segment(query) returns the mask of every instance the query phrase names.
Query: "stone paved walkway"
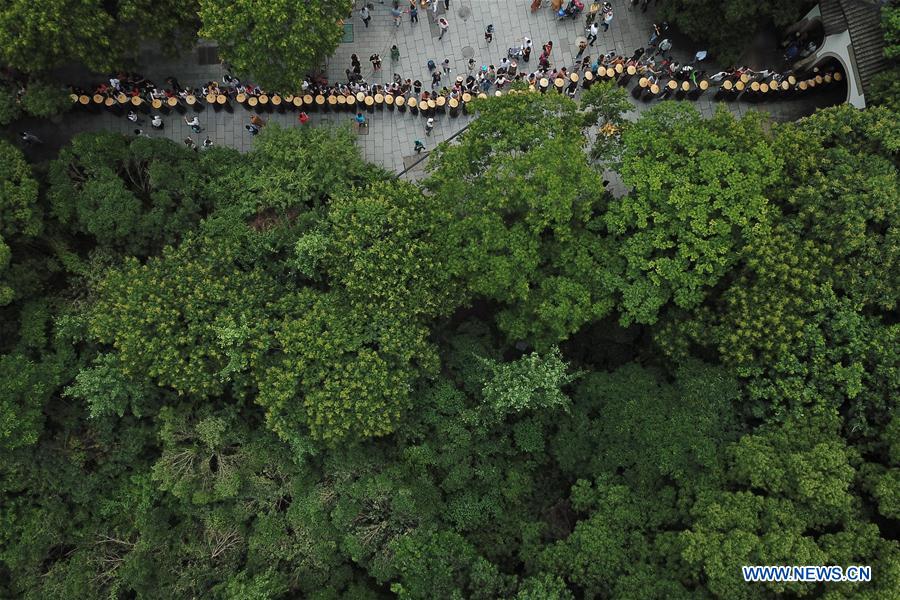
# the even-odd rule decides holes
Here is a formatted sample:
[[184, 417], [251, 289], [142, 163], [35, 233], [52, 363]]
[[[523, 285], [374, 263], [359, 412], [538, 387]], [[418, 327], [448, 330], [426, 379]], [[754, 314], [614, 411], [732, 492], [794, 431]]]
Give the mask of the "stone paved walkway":
[[[405, 13], [401, 27], [395, 27], [390, 14], [390, 0], [374, 2], [371, 24], [366, 28], [355, 10], [352, 18], [353, 42], [341, 44], [327, 63], [327, 73], [330, 81], [344, 80], [352, 52], [358, 54], [364, 66], [363, 75], [371, 83], [389, 80], [394, 73], [431, 84], [426, 62], [431, 58], [437, 63], [448, 57], [454, 70], [450, 77], [465, 73], [468, 55], [472, 55], [479, 64], [496, 64], [511, 46], [519, 45], [524, 36], [532, 38], [536, 48], [529, 66], [536, 68], [540, 45], [551, 39], [555, 45], [551, 59], [554, 65], [572, 66], [577, 49], [576, 39], [584, 34], [584, 18], [558, 20], [549, 6], [531, 14], [529, 0], [450, 0], [450, 10], [445, 13], [442, 1], [437, 15], [448, 18], [451, 28], [441, 41], [432, 11], [419, 10], [419, 23], [413, 24]], [[421, 138], [430, 149], [465, 126], [470, 117], [442, 115], [436, 118], [436, 127], [430, 136], [425, 135], [423, 117], [395, 111], [380, 110], [368, 115], [369, 131], [358, 137], [365, 158], [395, 172], [401, 171], [418, 157], [413, 152], [413, 141]], [[614, 20], [608, 32], [601, 35], [588, 53], [592, 56], [612, 50], [628, 55], [646, 43], [655, 16], [653, 7], [646, 13], [627, 9], [628, 0], [613, 0]], [[59, 123], [35, 122], [23, 124], [47, 141], [49, 146], [62, 143], [78, 131], [105, 129], [131, 133], [136, 127], [124, 117], [105, 110], [94, 113], [76, 109]], [[156, 82], [174, 74], [183, 83], [197, 84], [211, 79], [220, 80], [224, 71], [220, 65], [199, 65], [197, 48], [174, 60], [152, 50], [143, 52], [140, 72]], [[232, 111], [207, 108], [197, 114], [205, 131], [192, 137], [199, 143], [208, 135], [214, 143], [246, 150], [252, 147], [253, 137], [244, 128], [252, 113], [236, 105]], [[791, 120], [812, 112], [815, 108], [810, 102], [793, 100], [754, 105], [738, 102], [724, 104], [737, 115], [756, 109], [768, 111], [776, 120]], [[162, 132], [153, 131], [145, 120], [143, 130], [151, 136], [164, 136], [180, 141], [191, 135], [180, 114], [173, 112], [164, 117], [165, 126]], [[352, 122], [352, 113], [321, 113], [311, 112], [308, 127], [324, 122]], [[289, 127], [298, 126], [296, 110], [263, 114], [265, 118]], [[694, 103], [703, 114], [712, 115], [716, 103], [708, 92]], [[688, 61], [699, 48], [676, 45], [672, 53], [680, 61]], [[381, 76], [373, 76], [368, 58], [374, 52], [380, 53], [384, 63]], [[496, 27], [493, 43], [487, 44], [482, 33], [489, 23]], [[390, 48], [394, 43], [400, 49], [400, 59], [394, 63], [390, 60]], [[634, 115], [651, 104], [636, 103]], [[718, 70], [717, 65], [704, 64], [709, 73]]]

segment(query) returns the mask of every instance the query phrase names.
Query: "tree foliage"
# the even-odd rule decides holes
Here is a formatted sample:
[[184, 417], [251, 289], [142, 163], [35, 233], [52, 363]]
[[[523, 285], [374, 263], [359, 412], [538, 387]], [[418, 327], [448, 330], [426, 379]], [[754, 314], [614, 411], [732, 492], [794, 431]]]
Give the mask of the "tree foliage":
[[[223, 148], [191, 153], [171, 142], [101, 134], [78, 136], [47, 165], [32, 165], [10, 144], [0, 144], [0, 439], [0, 596], [14, 598], [383, 598], [652, 599], [893, 598], [900, 587], [900, 452], [896, 117], [885, 109], [832, 108], [795, 123], [766, 126], [756, 117], [702, 119], [690, 108], [662, 103], [629, 123], [622, 122], [617, 89], [597, 87], [582, 109], [562, 95], [517, 94], [475, 102], [480, 115], [458, 141], [435, 150], [424, 183], [401, 182], [361, 160], [348, 129], [267, 128], [247, 154]], [[872, 565], [871, 583], [743, 582], [741, 566], [767, 564]], [[620, 126], [597, 165], [589, 157], [594, 125]], [[601, 168], [617, 168], [630, 188], [618, 199], [604, 192]]]
[[785, 27], [793, 24], [801, 19], [810, 4], [802, 0], [766, 0], [759, 2], [748, 0], [727, 0], [723, 2], [707, 0], [676, 0], [661, 7], [662, 17], [676, 24], [680, 30], [695, 40], [707, 45], [710, 51], [723, 63], [734, 63], [744, 49], [753, 39], [757, 32], [771, 23], [778, 27]]
[[305, 76], [336, 48], [343, 34], [343, 20], [350, 14], [352, 6], [348, 0], [313, 0], [302, 2], [243, 0], [236, 2], [217, 0], [201, 0], [199, 13], [202, 24], [200, 35], [218, 41], [222, 56], [241, 73], [252, 74], [261, 85], [275, 89], [297, 89]]
[[136, 52], [135, 37], [161, 40], [168, 44], [176, 46], [196, 31], [191, 6], [168, 1], [150, 3], [145, 0], [126, 0], [114, 3], [103, 3], [98, 1], [50, 0], [37, 3], [13, 0], [0, 7], [0, 62], [20, 70], [33, 73], [47, 71], [75, 60], [95, 70], [110, 70], [122, 65], [123, 58]]

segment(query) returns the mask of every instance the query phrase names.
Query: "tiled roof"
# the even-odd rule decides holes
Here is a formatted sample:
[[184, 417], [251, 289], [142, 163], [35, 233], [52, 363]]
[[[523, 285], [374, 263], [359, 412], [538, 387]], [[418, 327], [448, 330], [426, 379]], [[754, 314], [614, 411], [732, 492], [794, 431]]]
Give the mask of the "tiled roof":
[[840, 33], [849, 29], [856, 69], [865, 93], [872, 78], [888, 65], [883, 53], [884, 45], [883, 31], [881, 25], [881, 3], [873, 0], [820, 0], [820, 9], [826, 35]]

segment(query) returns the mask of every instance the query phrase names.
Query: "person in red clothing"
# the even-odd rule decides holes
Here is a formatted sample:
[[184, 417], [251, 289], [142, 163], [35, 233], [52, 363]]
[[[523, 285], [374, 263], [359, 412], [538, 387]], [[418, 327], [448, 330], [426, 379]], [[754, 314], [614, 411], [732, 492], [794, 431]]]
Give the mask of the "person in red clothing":
[[307, 113], [301, 111], [298, 117], [299, 122], [303, 125], [304, 125], [308, 122], [310, 117]]

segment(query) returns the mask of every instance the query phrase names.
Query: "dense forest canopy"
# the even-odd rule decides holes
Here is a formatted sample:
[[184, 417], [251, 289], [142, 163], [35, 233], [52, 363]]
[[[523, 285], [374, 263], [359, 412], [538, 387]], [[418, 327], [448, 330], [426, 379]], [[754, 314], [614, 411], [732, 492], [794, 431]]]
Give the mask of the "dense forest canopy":
[[[900, 585], [900, 363], [897, 115], [883, 109], [832, 108], [795, 123], [774, 125], [753, 114], [738, 120], [724, 111], [704, 120], [689, 104], [660, 103], [628, 125], [618, 91], [597, 85], [580, 106], [563, 96], [522, 94], [477, 102], [479, 117], [455, 143], [437, 148], [422, 184], [403, 182], [363, 161], [346, 129], [265, 129], [247, 155], [221, 147], [198, 153], [165, 140], [97, 133], [79, 135], [48, 164], [32, 165], [10, 144], [0, 145], [0, 596], [28, 598], [520, 598], [760, 599], [774, 596], [873, 599], [895, 598]], [[871, 583], [743, 583], [739, 567], [750, 564], [872, 565]], [[629, 192], [615, 197], [603, 187], [603, 167], [617, 168]], [[622, 134], [594, 141], [586, 127], [611, 121]]]

